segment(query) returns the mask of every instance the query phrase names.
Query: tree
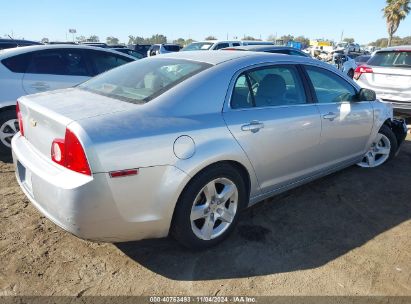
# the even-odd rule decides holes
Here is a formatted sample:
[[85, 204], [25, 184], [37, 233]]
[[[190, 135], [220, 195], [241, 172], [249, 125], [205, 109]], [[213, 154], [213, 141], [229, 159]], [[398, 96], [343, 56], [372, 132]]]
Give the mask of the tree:
[[294, 39], [294, 40], [303, 44], [305, 46], [303, 47], [308, 47], [310, 44], [310, 39], [307, 38], [303, 36], [299, 36]]
[[178, 44], [182, 46], [185, 46], [186, 44], [186, 40], [183, 38], [179, 38], [173, 41], [174, 44]]
[[285, 35], [281, 36], [279, 40], [282, 40], [285, 45], [290, 41], [293, 41], [294, 40], [294, 36], [287, 34], [289, 35]]
[[111, 37], [107, 37], [106, 39], [106, 43], [110, 45], [115, 45], [119, 44], [119, 39], [115, 37], [109, 36]]
[[82, 35], [77, 37], [76, 38], [77, 43], [78, 42], [82, 42], [86, 41], [86, 37]]
[[91, 35], [87, 40], [89, 42], [99, 42], [99, 37], [95, 35]]
[[354, 38], [344, 38], [343, 42], [352, 43], [356, 42], [355, 41]]
[[204, 40], [208, 41], [211, 40], [218, 40], [215, 36], [209, 35], [211, 36], [207, 36]]
[[401, 21], [405, 19], [411, 10], [410, 3], [411, 0], [386, 0], [387, 4], [383, 10], [386, 21], [387, 28], [388, 34], [388, 41], [387, 45], [391, 47], [393, 37], [399, 27]]
[[261, 41], [261, 39], [257, 39], [251, 36], [245, 36], [244, 35], [243, 40], [250, 41]]
[[49, 39], [47, 38], [42, 38], [41, 41], [41, 43], [45, 44], [49, 43]]

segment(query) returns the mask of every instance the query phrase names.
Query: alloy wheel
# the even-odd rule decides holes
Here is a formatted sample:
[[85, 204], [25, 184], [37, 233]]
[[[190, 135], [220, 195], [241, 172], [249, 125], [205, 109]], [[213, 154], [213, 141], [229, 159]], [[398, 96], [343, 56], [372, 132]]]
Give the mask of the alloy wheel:
[[11, 148], [11, 141], [14, 135], [18, 132], [19, 128], [17, 119], [12, 119], [3, 123], [0, 127], [0, 142], [4, 145], [9, 148]]
[[364, 157], [362, 161], [357, 165], [364, 168], [373, 168], [381, 165], [387, 161], [390, 155], [391, 151], [391, 145], [390, 141], [386, 135], [379, 133], [376, 139]]
[[234, 219], [238, 208], [238, 190], [234, 182], [226, 178], [219, 178], [210, 182], [203, 187], [195, 198], [190, 215], [191, 226], [194, 233], [197, 237], [203, 240], [211, 240], [216, 238], [223, 234], [230, 226]]

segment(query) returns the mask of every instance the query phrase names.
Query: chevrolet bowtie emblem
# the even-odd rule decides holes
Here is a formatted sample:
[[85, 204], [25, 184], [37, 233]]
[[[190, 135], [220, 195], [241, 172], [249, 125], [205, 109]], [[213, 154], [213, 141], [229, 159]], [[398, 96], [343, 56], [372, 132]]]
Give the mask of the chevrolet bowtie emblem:
[[30, 119], [30, 123], [32, 127], [36, 127], [37, 125], [37, 121], [33, 119]]

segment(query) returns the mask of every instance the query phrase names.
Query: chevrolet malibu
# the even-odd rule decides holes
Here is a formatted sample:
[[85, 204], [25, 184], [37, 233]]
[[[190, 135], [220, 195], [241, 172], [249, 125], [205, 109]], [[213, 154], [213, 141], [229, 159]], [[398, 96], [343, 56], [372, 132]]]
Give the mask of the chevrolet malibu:
[[181, 244], [193, 249], [202, 249], [216, 244], [226, 238], [234, 228], [241, 210], [276, 194], [354, 164], [369, 168], [379, 166], [394, 157], [405, 136], [404, 123], [393, 119], [390, 106], [376, 100], [374, 92], [360, 87], [333, 67], [309, 58], [264, 53], [223, 51], [219, 52], [189, 52], [161, 55], [117, 68], [72, 88], [18, 98], [17, 109], [20, 132], [11, 140], [17, 179], [23, 191], [40, 212], [64, 229], [81, 238], [100, 241], [115, 242], [164, 237], [171, 233]]

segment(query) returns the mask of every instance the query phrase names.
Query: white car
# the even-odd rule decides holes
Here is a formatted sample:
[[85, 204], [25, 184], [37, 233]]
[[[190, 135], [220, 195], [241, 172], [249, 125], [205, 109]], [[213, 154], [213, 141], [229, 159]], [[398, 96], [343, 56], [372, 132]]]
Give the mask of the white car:
[[87, 80], [96, 75], [118, 66], [136, 60], [131, 56], [107, 49], [86, 46], [68, 45], [42, 45], [40, 46], [31, 46], [9, 49], [0, 51], [0, 154], [10, 153], [10, 149], [11, 139], [18, 129], [18, 123], [16, 119], [16, 100], [21, 96], [52, 90], [71, 87]]
[[234, 41], [214, 40], [210, 40], [208, 41], [194, 42], [188, 45], [181, 50], [182, 51], [207, 51], [218, 50], [230, 47], [236, 47], [241, 46], [244, 44], [240, 41]]
[[333, 56], [333, 64], [340, 70], [344, 73], [348, 75], [351, 79], [354, 77], [354, 74], [357, 67], [357, 64], [355, 60], [349, 56], [344, 54], [335, 53]]
[[160, 54], [164, 54], [176, 52], [179, 52], [181, 48], [180, 45], [176, 44], [154, 44], [148, 49], [147, 53], [147, 57], [150, 57], [155, 56]]

